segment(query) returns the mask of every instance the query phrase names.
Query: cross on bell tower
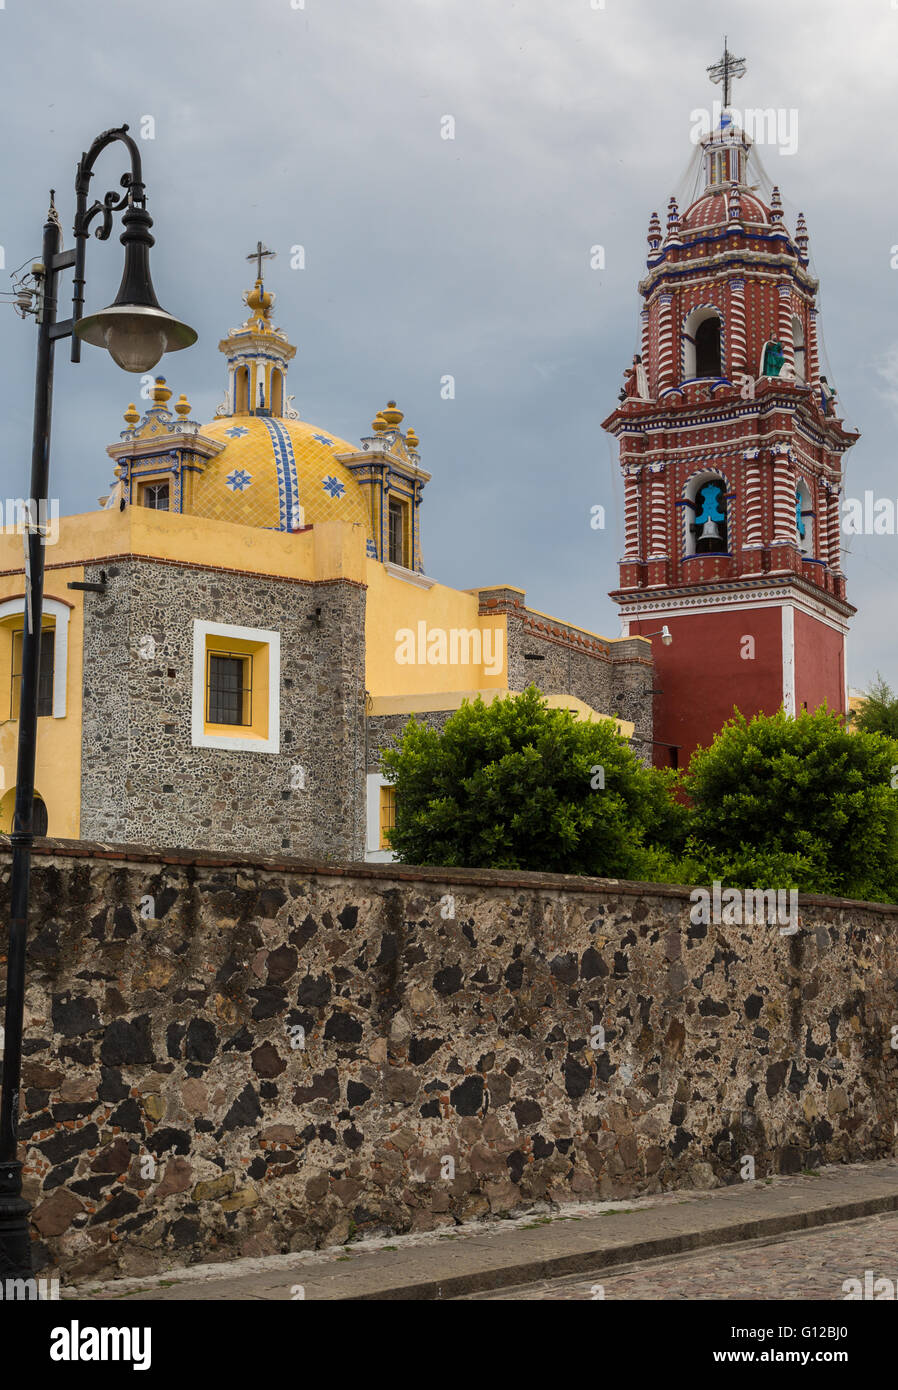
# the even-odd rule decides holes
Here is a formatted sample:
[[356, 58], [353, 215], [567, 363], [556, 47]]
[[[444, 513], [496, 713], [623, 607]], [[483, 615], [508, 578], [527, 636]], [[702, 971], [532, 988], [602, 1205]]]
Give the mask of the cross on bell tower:
[[723, 109], [729, 108], [731, 80], [744, 77], [746, 70], [746, 60], [742, 58], [736, 58], [728, 51], [726, 36], [723, 58], [716, 63], [708, 66], [707, 71], [712, 82], [716, 84], [723, 83]]

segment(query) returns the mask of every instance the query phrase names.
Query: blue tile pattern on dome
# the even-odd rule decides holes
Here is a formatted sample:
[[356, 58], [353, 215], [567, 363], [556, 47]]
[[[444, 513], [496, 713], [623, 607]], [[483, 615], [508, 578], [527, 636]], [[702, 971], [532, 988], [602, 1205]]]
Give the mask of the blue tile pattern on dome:
[[299, 504], [296, 463], [290, 436], [283, 426], [273, 419], [264, 419], [263, 422], [267, 428], [272, 442], [278, 481], [280, 529], [288, 531], [296, 530], [303, 525], [302, 511]]
[[336, 478], [329, 475], [323, 481], [323, 489], [333, 498], [342, 498], [345, 491], [345, 485]]
[[235, 426], [226, 430], [225, 433], [229, 438], [239, 438], [246, 435], [250, 432], [246, 427], [240, 426]]
[[226, 477], [225, 482], [226, 486], [232, 491], [237, 492], [243, 492], [247, 487], [251, 485], [252, 477], [246, 470], [240, 469], [235, 469]]
[[329, 447], [334, 447], [334, 441], [328, 437], [322, 434], [316, 434], [311, 437], [317, 441]]

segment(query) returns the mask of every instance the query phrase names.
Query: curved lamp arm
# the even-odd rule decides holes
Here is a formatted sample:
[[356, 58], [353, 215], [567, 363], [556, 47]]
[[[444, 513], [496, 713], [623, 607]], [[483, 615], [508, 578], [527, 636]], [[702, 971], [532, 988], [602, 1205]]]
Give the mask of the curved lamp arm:
[[[102, 213], [103, 223], [95, 232], [97, 239], [108, 240], [112, 230], [114, 212], [121, 211], [132, 203], [145, 210], [145, 190], [142, 178], [142, 167], [140, 151], [135, 141], [128, 133], [129, 127], [125, 125], [107, 130], [96, 138], [87, 152], [82, 154], [75, 176], [76, 212], [73, 231], [76, 241], [73, 292], [73, 324], [83, 316], [86, 242], [90, 231], [90, 224], [96, 216]], [[116, 142], [122, 142], [129, 151], [132, 169], [121, 176], [120, 184], [125, 191], [121, 196], [114, 190], [107, 192], [102, 201], [96, 201], [88, 208], [87, 199], [95, 162], [104, 149]], [[73, 334], [71, 360], [80, 361], [81, 338]]]

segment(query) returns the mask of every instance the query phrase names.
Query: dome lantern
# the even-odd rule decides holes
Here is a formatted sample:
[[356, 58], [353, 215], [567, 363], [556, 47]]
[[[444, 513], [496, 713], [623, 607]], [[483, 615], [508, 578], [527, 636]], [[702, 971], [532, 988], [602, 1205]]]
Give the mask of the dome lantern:
[[228, 386], [225, 399], [217, 414], [221, 416], [256, 416], [297, 419], [298, 415], [290, 407], [285, 387], [288, 364], [297, 351], [283, 332], [272, 323], [275, 295], [265, 289], [262, 274], [262, 261], [277, 254], [266, 249], [260, 241], [247, 259], [257, 262], [255, 285], [242, 296], [249, 311], [247, 319], [219, 343], [219, 350], [226, 356], [228, 364]]

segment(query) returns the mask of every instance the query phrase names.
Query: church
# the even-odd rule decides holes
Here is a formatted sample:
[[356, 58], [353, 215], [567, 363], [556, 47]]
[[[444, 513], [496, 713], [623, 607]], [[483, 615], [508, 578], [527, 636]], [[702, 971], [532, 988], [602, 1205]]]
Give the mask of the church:
[[[695, 149], [694, 185], [684, 209], [671, 197], [665, 225], [650, 219], [638, 346], [617, 406], [603, 425], [618, 441], [624, 487], [623, 550], [614, 598], [621, 608], [622, 636], [609, 638], [528, 607], [525, 590], [505, 582], [456, 591], [426, 573], [422, 519], [428, 482], [417, 435], [391, 399], [357, 444], [300, 417], [286, 388], [296, 348], [275, 321], [259, 242], [245, 319], [218, 343], [225, 362], [225, 396], [213, 421], [195, 422], [188, 398], [158, 376], [146, 411], [128, 405], [119, 439], [108, 447], [115, 477], [99, 511], [62, 518], [46, 565], [35, 808], [36, 832], [64, 838], [280, 853], [326, 860], [388, 860], [394, 793], [381, 774], [380, 755], [412, 715], [439, 728], [465, 700], [504, 697], [535, 683], [550, 701], [586, 720], [613, 719], [641, 760], [681, 769], [733, 714], [846, 708], [845, 637], [850, 616], [840, 555], [841, 458], [858, 436], [845, 428], [823, 371], [805, 217], [787, 229], [779, 189], [767, 186], [752, 141], [727, 115], [731, 57], [724, 53], [725, 115]], [[0, 536], [0, 832], [12, 827], [24, 599], [20, 536]]]
[[[550, 701], [585, 720], [611, 718], [645, 761], [651, 752], [652, 643], [645, 636], [607, 638], [528, 607], [524, 590], [506, 582], [456, 591], [426, 574], [422, 536], [423, 497], [431, 475], [423, 468], [418, 437], [392, 399], [376, 413], [369, 434], [356, 444], [299, 417], [286, 390], [295, 347], [273, 319], [274, 296], [263, 284], [261, 243], [254, 286], [244, 295], [247, 317], [218, 344], [225, 361], [225, 394], [213, 421], [195, 422], [188, 398], [157, 377], [145, 412], [128, 405], [119, 439], [108, 447], [116, 478], [99, 511], [63, 518], [46, 556], [35, 806], [36, 832], [62, 838], [278, 853], [327, 860], [391, 859], [385, 835], [393, 821], [393, 790], [380, 774], [380, 755], [411, 715], [437, 726], [477, 695], [488, 701], [538, 684]], [[13, 812], [24, 599], [20, 535], [0, 536], [0, 701], [0, 831], [10, 831]]]

